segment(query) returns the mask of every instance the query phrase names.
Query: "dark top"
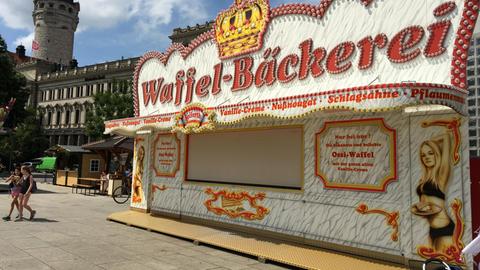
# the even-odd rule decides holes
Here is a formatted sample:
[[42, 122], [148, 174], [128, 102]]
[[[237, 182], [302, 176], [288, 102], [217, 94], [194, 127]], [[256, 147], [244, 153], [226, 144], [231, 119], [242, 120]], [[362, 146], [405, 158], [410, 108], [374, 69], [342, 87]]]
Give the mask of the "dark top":
[[22, 185], [21, 194], [26, 194], [30, 186], [30, 177], [32, 176], [26, 177], [22, 176], [22, 181], [23, 179]]
[[423, 190], [419, 185], [416, 190], [418, 196], [425, 195], [432, 196], [445, 200], [445, 195], [437, 186], [430, 182], [426, 182], [423, 186]]

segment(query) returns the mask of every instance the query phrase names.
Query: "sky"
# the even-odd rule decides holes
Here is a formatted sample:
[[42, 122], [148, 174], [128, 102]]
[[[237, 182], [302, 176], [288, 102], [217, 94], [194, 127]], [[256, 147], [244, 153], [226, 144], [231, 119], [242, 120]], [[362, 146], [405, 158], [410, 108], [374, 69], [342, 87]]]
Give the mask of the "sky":
[[[172, 34], [173, 28], [190, 26], [201, 24], [214, 19], [219, 12], [227, 8], [232, 4], [234, 0], [75, 0], [80, 3], [79, 24], [75, 35], [74, 56], [78, 61], [80, 66], [117, 60], [122, 57], [126, 58], [140, 56], [150, 50], [165, 51], [172, 41], [167, 37]], [[22, 44], [27, 48], [27, 55], [31, 55], [31, 46], [34, 35], [32, 18], [33, 0], [0, 0], [0, 34], [6, 41], [10, 51], [15, 51], [16, 46]], [[319, 3], [321, 0], [270, 0], [271, 7], [275, 7], [281, 4], [294, 2], [303, 3]]]

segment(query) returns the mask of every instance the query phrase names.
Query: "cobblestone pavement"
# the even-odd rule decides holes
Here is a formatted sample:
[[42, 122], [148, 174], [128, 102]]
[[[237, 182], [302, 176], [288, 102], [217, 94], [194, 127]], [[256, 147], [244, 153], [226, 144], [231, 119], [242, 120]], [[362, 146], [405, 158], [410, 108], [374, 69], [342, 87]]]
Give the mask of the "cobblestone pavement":
[[[40, 191], [31, 197], [31, 206], [37, 210], [37, 215], [33, 221], [16, 222], [8, 222], [0, 221], [0, 269], [4, 270], [11, 269], [80, 269], [84, 270], [97, 269], [163, 269], [167, 270], [182, 269], [285, 269], [276, 265], [261, 263], [254, 259], [238, 255], [210, 247], [194, 245], [192, 242], [107, 221], [106, 217], [113, 212], [126, 210], [128, 205], [118, 205], [111, 198], [102, 196], [86, 196], [78, 194], [71, 194], [71, 188], [54, 186], [49, 184], [38, 184]], [[3, 217], [8, 212], [11, 197], [6, 193], [0, 193], [0, 212]]]

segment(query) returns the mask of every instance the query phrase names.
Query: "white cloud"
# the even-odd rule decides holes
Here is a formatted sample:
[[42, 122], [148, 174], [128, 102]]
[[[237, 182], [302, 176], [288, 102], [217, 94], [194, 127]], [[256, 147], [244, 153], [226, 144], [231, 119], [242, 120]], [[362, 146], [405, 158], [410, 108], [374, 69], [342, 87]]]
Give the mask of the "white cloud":
[[83, 31], [93, 29], [106, 29], [114, 27], [120, 23], [130, 19], [139, 12], [139, 5], [142, 0], [86, 0], [84, 1], [80, 1], [79, 25], [78, 30]]
[[32, 10], [33, 10], [33, 0], [14, 0], [16, 1], [8, 0], [0, 0], [0, 16], [1, 20], [5, 23], [7, 27], [14, 29], [21, 29], [32, 30], [33, 28]]
[[118, 24], [129, 21], [135, 25], [135, 30], [140, 31], [140, 34], [146, 33], [159, 26], [167, 24], [171, 22], [174, 12], [178, 13], [187, 22], [193, 22], [198, 20], [207, 18], [208, 13], [201, 0], [89, 0], [87, 1], [81, 1], [80, 6], [81, 4], [79, 31], [85, 31], [91, 29], [106, 29], [117, 26]]
[[32, 49], [31, 51], [32, 46], [32, 42], [34, 38], [34, 32], [33, 32], [29, 34], [30, 35], [20, 37], [15, 40], [14, 43], [15, 46], [22, 45], [24, 45], [26, 49], [27, 53], [27, 55], [31, 55]]
[[[103, 30], [115, 27], [122, 23], [129, 21], [135, 26], [136, 30], [149, 31], [161, 25], [169, 24], [175, 11], [187, 24], [208, 18], [208, 12], [201, 0], [77, 0], [80, 4], [80, 22], [78, 28], [78, 32], [93, 30]], [[32, 16], [33, 4], [33, 0], [0, 0], [0, 19], [5, 22], [6, 26], [13, 29], [20, 29], [33, 30], [33, 25]]]

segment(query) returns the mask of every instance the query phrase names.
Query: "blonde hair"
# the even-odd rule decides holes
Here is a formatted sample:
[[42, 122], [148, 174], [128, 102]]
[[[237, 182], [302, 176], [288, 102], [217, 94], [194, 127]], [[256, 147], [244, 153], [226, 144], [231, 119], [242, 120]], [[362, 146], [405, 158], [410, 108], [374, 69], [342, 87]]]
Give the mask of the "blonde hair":
[[[424, 186], [427, 182], [431, 182], [434, 186], [439, 187], [438, 181], [440, 176], [441, 158], [442, 153], [439, 146], [433, 141], [428, 140], [423, 142], [420, 146], [419, 155], [422, 166], [422, 175], [419, 182], [419, 185], [422, 191]], [[430, 168], [425, 165], [422, 158], [422, 152], [421, 150], [423, 146], [427, 146], [431, 148], [434, 154], [435, 162], [433, 168]]]
[[[137, 173], [139, 174], [143, 174], [144, 167], [143, 160], [144, 162], [145, 153], [145, 149], [143, 145], [141, 145], [138, 149], [137, 153], [136, 154], [136, 161]], [[139, 153], [141, 151], [142, 153], [141, 158], [139, 154]]]
[[29, 166], [22, 166], [21, 169], [21, 171], [25, 171], [30, 174], [31, 174], [31, 170]]

